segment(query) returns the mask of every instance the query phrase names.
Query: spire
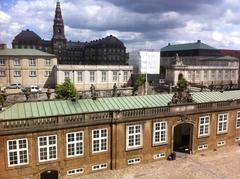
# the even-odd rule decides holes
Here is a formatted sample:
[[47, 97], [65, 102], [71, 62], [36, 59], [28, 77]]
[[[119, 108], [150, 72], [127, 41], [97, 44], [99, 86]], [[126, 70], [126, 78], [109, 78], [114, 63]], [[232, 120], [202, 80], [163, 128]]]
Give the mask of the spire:
[[57, 39], [66, 40], [65, 38], [64, 29], [64, 24], [62, 16], [60, 3], [59, 0], [56, 3], [55, 15], [53, 29], [53, 39]]

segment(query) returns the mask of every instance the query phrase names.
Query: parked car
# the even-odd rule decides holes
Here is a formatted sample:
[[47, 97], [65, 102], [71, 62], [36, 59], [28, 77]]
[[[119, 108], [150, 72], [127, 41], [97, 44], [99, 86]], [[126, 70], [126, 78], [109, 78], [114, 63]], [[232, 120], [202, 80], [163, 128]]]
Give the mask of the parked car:
[[10, 89], [21, 89], [22, 87], [23, 86], [19, 83], [14, 83], [10, 84], [5, 88]]
[[41, 92], [42, 90], [39, 86], [35, 85], [31, 85], [30, 87], [30, 91], [33, 93]]

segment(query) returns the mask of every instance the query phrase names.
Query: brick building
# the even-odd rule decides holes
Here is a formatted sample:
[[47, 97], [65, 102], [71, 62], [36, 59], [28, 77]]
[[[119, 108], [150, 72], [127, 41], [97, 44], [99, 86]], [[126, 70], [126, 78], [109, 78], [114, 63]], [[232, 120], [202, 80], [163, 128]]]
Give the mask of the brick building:
[[187, 102], [179, 101], [175, 104], [176, 100], [172, 94], [106, 98], [101, 98], [94, 100], [89, 99], [74, 101], [51, 101], [20, 103], [15, 104], [4, 111], [0, 113], [0, 179], [7, 179], [27, 178], [31, 179], [48, 179], [69, 178], [69, 176], [79, 176], [102, 170], [113, 169], [117, 169], [140, 163], [146, 163], [160, 159], [164, 159], [173, 151], [178, 151], [183, 152], [190, 151], [194, 154], [203, 150], [211, 150], [216, 149], [225, 145], [232, 145], [240, 140], [240, 91], [230, 91], [222, 93], [216, 92], [192, 93], [192, 99]]

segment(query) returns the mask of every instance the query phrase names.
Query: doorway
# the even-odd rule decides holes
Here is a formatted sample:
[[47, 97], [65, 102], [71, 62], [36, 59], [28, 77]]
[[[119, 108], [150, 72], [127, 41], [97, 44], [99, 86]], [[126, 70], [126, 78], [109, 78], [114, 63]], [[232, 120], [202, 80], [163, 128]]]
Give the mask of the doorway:
[[58, 179], [58, 171], [52, 170], [48, 170], [50, 171], [46, 171], [42, 173], [41, 174], [41, 179]]
[[192, 140], [193, 128], [193, 124], [187, 123], [183, 123], [174, 127], [174, 141], [173, 150], [177, 152], [190, 153], [192, 150]]

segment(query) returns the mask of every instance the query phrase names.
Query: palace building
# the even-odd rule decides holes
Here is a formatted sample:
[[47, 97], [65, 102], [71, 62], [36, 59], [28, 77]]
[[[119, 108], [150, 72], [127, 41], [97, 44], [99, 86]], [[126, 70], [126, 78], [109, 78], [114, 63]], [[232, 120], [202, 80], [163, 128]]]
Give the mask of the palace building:
[[216, 150], [220, 147], [234, 144], [240, 141], [240, 91], [229, 91], [225, 92], [200, 92], [193, 93], [183, 92], [174, 94], [166, 94], [143, 96], [136, 96], [74, 100], [43, 101], [35, 102], [17, 103], [7, 108], [0, 113], [0, 179], [16, 179], [20, 178], [29, 179], [58, 179], [71, 178], [68, 176], [75, 176], [77, 177], [102, 170], [110, 170], [118, 169], [141, 163], [146, 163], [162, 159], [166, 159], [173, 151], [194, 153], [206, 150]]
[[28, 29], [23, 31], [16, 35], [12, 42], [12, 48], [29, 48], [42, 50], [42, 51], [54, 54], [58, 57], [59, 64], [71, 64], [94, 65], [128, 65], [128, 53], [126, 53], [126, 48], [121, 40], [111, 35], [101, 39], [91, 41], [91, 42], [68, 41], [65, 36], [64, 27], [64, 22], [61, 11], [60, 2], [58, 1], [56, 5], [54, 22], [53, 23], [53, 35], [51, 40], [44, 40], [38, 35], [34, 32]]

